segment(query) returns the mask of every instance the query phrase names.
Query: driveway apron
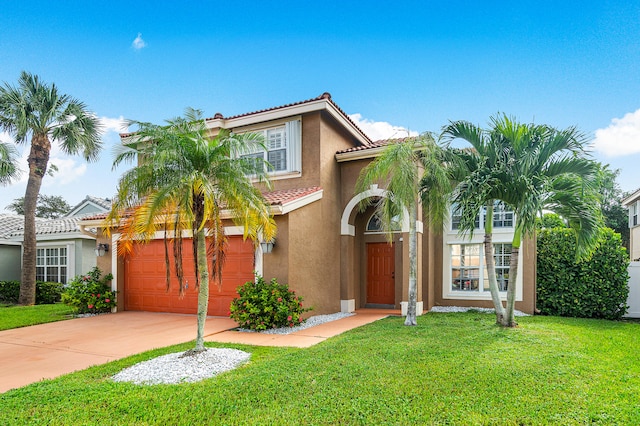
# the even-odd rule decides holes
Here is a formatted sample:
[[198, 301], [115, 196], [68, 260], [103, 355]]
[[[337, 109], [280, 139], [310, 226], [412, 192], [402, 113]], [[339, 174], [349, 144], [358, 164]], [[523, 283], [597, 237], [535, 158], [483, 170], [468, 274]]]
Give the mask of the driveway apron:
[[[44, 379], [51, 378], [153, 349], [190, 341], [196, 338], [196, 315], [125, 311], [120, 313], [81, 318], [15, 329], [0, 331], [0, 393]], [[210, 336], [238, 326], [230, 318], [208, 317], [205, 327], [205, 336]]]

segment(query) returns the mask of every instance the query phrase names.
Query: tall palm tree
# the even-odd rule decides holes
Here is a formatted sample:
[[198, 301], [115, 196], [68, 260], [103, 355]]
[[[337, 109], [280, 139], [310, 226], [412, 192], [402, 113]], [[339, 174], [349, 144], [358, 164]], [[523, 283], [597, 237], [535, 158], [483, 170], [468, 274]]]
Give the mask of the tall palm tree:
[[[402, 222], [404, 215], [408, 213], [409, 225], [409, 264], [408, 307], [404, 325], [417, 325], [416, 313], [417, 297], [417, 230], [416, 225], [419, 201], [423, 204], [424, 215], [432, 229], [441, 232], [446, 205], [446, 193], [449, 189], [449, 180], [442, 163], [442, 153], [431, 134], [425, 133], [416, 138], [408, 138], [389, 144], [379, 156], [362, 170], [357, 182], [356, 192], [365, 192], [374, 182], [386, 186], [387, 195], [378, 200], [376, 208], [389, 242], [393, 239], [393, 223]], [[363, 210], [373, 201], [369, 198], [364, 198], [360, 206]]]
[[[200, 110], [187, 109], [185, 116], [170, 120], [163, 126], [140, 122], [132, 122], [138, 129], [116, 156], [113, 166], [139, 158], [138, 166], [125, 172], [119, 181], [118, 190], [106, 223], [119, 225], [121, 234], [118, 249], [121, 254], [128, 252], [136, 241], [149, 242], [157, 230], [164, 230], [167, 290], [170, 282], [169, 242], [173, 244], [173, 259], [180, 292], [183, 293], [182, 242], [183, 235], [191, 238], [195, 263], [195, 280], [198, 291], [197, 332], [195, 351], [204, 351], [204, 328], [208, 306], [210, 277], [221, 285], [222, 271], [227, 243], [223, 221], [228, 215], [236, 224], [244, 226], [244, 237], [271, 239], [275, 236], [275, 223], [270, 215], [270, 207], [257, 187], [252, 184], [251, 177], [268, 185], [266, 163], [249, 157], [243, 158], [241, 154], [255, 152], [256, 147], [265, 148], [260, 135], [250, 133], [238, 135], [223, 131], [210, 137]], [[211, 255], [211, 275], [206, 256]]]
[[[519, 253], [523, 237], [533, 235], [537, 218], [543, 209], [558, 213], [567, 220], [576, 233], [579, 257], [584, 258], [592, 252], [596, 244], [599, 230], [602, 224], [597, 192], [597, 178], [598, 164], [587, 156], [585, 136], [573, 127], [563, 130], [544, 125], [521, 124], [503, 114], [491, 118], [491, 128], [485, 131], [476, 128], [471, 137], [466, 133], [455, 134], [451, 128], [463, 126], [473, 129], [474, 125], [464, 122], [452, 123], [447, 136], [461, 138], [468, 141], [475, 149], [480, 136], [483, 142], [477, 156], [483, 160], [458, 186], [453, 200], [462, 213], [461, 228], [468, 231], [473, 229], [473, 218], [483, 207], [487, 207], [487, 222], [492, 223], [491, 207], [497, 199], [513, 209], [515, 217], [515, 228], [512, 242], [506, 305], [501, 318], [496, 305], [498, 323], [504, 326], [515, 326], [514, 314]], [[489, 275], [495, 276], [495, 267], [492, 255], [485, 255]]]
[[19, 176], [19, 169], [17, 165], [17, 158], [18, 154], [16, 148], [11, 144], [0, 142], [0, 185], [6, 185]]
[[17, 87], [6, 83], [0, 89], [0, 128], [12, 135], [18, 144], [26, 144], [30, 137], [30, 151], [28, 159], [29, 174], [24, 203], [25, 217], [23, 251], [22, 278], [20, 289], [19, 304], [30, 305], [35, 303], [36, 253], [35, 211], [43, 177], [47, 171], [52, 141], [57, 141], [64, 153], [72, 155], [80, 154], [88, 161], [96, 160], [102, 146], [101, 135], [101, 128], [99, 120], [83, 103], [68, 95], [59, 93], [55, 84], [49, 85], [41, 81], [39, 77], [23, 71], [20, 76]]

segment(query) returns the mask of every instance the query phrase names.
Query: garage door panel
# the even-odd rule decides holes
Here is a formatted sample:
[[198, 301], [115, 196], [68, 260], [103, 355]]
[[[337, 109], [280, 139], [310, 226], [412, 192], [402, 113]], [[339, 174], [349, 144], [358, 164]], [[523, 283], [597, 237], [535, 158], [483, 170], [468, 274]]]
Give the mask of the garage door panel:
[[[125, 310], [137, 310], [161, 312], [188, 313], [195, 314], [197, 310], [197, 291], [195, 287], [194, 265], [190, 240], [183, 240], [183, 266], [185, 290], [184, 296], [180, 297], [173, 262], [172, 244], [169, 245], [171, 283], [169, 291], [166, 290], [166, 282], [164, 244], [163, 240], [156, 240], [144, 245], [137, 245], [125, 261]], [[254, 261], [254, 247], [250, 241], [243, 241], [241, 237], [230, 237], [224, 266], [222, 287], [219, 291], [217, 283], [211, 283], [210, 291], [208, 315], [229, 316], [229, 306], [233, 298], [237, 296], [236, 288], [253, 279]]]

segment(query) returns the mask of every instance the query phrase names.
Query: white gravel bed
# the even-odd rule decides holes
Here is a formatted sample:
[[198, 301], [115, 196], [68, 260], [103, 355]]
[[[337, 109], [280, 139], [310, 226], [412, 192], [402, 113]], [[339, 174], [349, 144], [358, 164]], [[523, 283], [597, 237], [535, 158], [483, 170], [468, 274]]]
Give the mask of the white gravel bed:
[[[306, 329], [314, 326], [348, 317], [354, 315], [353, 313], [344, 313], [343, 312], [330, 314], [312, 316], [303, 323], [293, 327], [286, 327], [264, 330], [259, 332], [265, 334], [277, 334], [284, 335]], [[253, 330], [238, 328], [237, 331], [248, 332], [258, 332]]]
[[[459, 312], [476, 311], [484, 313], [490, 313], [495, 314], [495, 309], [491, 308], [469, 307], [447, 306], [434, 306], [428, 311], [431, 312], [438, 313]], [[514, 316], [528, 316], [530, 315], [517, 310], [514, 310]]]
[[[207, 350], [193, 355], [183, 356], [184, 352], [169, 354], [136, 364], [121, 371], [112, 377], [115, 382], [129, 382], [141, 385], [174, 384], [199, 381], [232, 369], [249, 360], [250, 354], [240, 350], [225, 348], [207, 348]], [[312, 316], [303, 324], [293, 327], [288, 327], [264, 331], [260, 333], [273, 334], [287, 334], [328, 322], [333, 321], [353, 315], [352, 313], [336, 313], [332, 314]], [[240, 329], [240, 331], [253, 332], [252, 330]]]
[[190, 382], [196, 382], [235, 368], [241, 364], [247, 362], [251, 355], [243, 351], [227, 348], [207, 348], [206, 350], [192, 355], [183, 356], [185, 352], [174, 353], [162, 356], [136, 364], [121, 371], [112, 377], [115, 382], [130, 382], [141, 385], [168, 384], [174, 384]]

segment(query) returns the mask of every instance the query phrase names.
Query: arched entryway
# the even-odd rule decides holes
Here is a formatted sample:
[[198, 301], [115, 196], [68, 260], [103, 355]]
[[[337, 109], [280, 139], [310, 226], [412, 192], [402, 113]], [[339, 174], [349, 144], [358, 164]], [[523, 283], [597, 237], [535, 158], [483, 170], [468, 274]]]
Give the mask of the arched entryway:
[[[408, 298], [408, 244], [406, 244], [409, 229], [408, 214], [404, 214], [402, 222], [398, 222], [390, 244], [386, 235], [380, 227], [373, 206], [361, 212], [358, 206], [365, 198], [379, 198], [388, 196], [386, 191], [373, 185], [370, 189], [354, 196], [344, 208], [341, 221], [341, 248], [342, 252], [341, 273], [341, 309], [346, 312], [365, 307], [382, 308], [401, 308]], [[417, 228], [422, 232], [421, 222]]]

